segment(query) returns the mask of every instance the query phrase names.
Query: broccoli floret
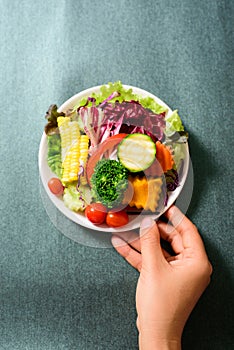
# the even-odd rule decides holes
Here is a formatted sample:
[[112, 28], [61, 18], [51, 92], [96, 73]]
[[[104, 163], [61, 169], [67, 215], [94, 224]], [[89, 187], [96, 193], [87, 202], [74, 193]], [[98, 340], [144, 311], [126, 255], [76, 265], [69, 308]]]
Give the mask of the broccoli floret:
[[107, 159], [103, 159], [98, 162], [95, 167], [94, 172], [91, 179], [92, 193], [95, 200], [100, 202], [108, 208], [113, 208], [119, 205], [123, 199], [124, 193], [128, 185], [128, 179], [127, 181], [128, 174], [128, 170], [119, 162], [115, 160]]

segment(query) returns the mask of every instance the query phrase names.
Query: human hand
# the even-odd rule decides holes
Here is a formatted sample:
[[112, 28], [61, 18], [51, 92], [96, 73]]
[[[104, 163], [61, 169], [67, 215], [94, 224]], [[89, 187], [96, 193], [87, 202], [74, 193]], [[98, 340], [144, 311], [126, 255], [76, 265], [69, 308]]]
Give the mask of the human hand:
[[[134, 267], [139, 270], [140, 274], [136, 292], [137, 326], [139, 333], [139, 346], [141, 350], [166, 349], [181, 349], [181, 338], [184, 326], [192, 310], [203, 292], [208, 285], [212, 271], [212, 267], [209, 261], [201, 238], [195, 226], [176, 206], [173, 206], [164, 214], [169, 221], [169, 224], [161, 221], [156, 223], [147, 216], [143, 219], [140, 230], [140, 238], [135, 232], [119, 233], [112, 236], [112, 244], [121, 255]], [[175, 255], [172, 256], [163, 249], [160, 244], [160, 237], [170, 243]]]

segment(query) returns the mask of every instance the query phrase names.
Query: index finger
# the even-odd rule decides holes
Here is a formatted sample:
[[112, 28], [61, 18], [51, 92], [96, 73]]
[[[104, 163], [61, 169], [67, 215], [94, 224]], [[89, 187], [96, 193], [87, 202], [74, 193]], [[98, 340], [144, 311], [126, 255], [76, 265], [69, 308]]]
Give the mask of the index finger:
[[113, 235], [111, 239], [111, 241], [114, 247], [120, 255], [126, 259], [129, 264], [130, 264], [139, 271], [141, 270], [142, 260], [141, 254], [131, 247], [128, 243], [118, 236], [114, 235]]
[[184, 247], [185, 248], [187, 248], [197, 246], [201, 249], [205, 249], [204, 248], [203, 242], [199, 233], [195, 225], [181, 212], [179, 208], [174, 205], [172, 205], [164, 214], [167, 218], [181, 235]]
[[132, 247], [139, 252], [141, 251], [140, 238], [139, 234], [133, 231], [128, 231], [124, 232], [114, 232], [116, 233], [113, 235], [117, 236], [116, 235], [122, 239], [126, 242]]

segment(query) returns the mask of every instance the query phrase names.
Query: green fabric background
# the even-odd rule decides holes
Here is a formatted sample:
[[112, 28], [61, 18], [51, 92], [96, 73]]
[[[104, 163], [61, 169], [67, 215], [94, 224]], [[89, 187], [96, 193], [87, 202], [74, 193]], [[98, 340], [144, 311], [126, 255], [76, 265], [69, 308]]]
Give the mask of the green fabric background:
[[51, 103], [60, 104], [76, 93], [86, 88], [116, 80], [148, 90], [167, 102], [173, 109], [177, 108], [190, 135], [190, 147], [195, 179], [194, 193], [188, 214], [200, 230], [214, 268], [212, 282], [193, 312], [186, 326], [183, 337], [183, 349], [196, 350], [226, 350], [233, 349], [233, 247], [232, 242], [233, 226], [233, 123], [234, 37], [233, 32], [234, 4], [233, 0], [128, 0], [110, 1], [0, 0], [0, 95], [1, 107], [0, 130], [1, 163], [0, 170], [1, 198], [0, 240], [0, 349], [65, 350], [137, 350], [137, 331], [135, 325], [135, 291], [138, 275], [113, 249], [92, 248], [73, 242], [58, 231], [47, 216], [40, 194], [38, 163], [38, 148], [45, 122], [44, 115]]

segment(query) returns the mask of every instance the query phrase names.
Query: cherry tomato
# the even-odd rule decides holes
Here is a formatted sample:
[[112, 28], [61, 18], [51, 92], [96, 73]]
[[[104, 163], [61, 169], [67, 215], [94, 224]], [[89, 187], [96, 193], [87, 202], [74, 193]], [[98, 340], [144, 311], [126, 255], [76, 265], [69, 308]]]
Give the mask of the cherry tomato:
[[122, 210], [117, 212], [113, 211], [108, 212], [106, 218], [106, 224], [111, 227], [118, 227], [126, 225], [129, 221], [129, 218], [126, 212]]
[[57, 196], [59, 196], [63, 194], [64, 188], [61, 182], [58, 178], [51, 178], [48, 182], [48, 186], [51, 192]]
[[105, 206], [100, 203], [92, 203], [86, 207], [85, 214], [89, 221], [90, 221], [94, 224], [98, 225], [104, 223], [106, 218], [107, 212], [107, 210]]

